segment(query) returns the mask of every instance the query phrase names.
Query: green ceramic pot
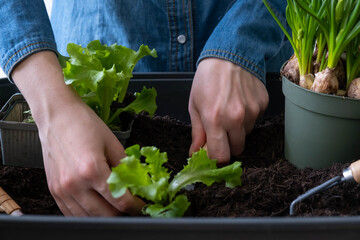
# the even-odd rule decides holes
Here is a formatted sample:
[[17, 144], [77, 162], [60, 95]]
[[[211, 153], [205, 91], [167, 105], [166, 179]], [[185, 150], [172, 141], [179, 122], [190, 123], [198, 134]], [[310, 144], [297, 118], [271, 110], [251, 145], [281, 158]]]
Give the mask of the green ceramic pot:
[[286, 78], [282, 76], [282, 87], [285, 98], [285, 140], [284, 138], [285, 158], [299, 168], [309, 167], [316, 168], [323, 168], [331, 166], [335, 162], [345, 163], [346, 162], [351, 162], [360, 158], [360, 100], [349, 98], [317, 93], [303, 88], [293, 83]]

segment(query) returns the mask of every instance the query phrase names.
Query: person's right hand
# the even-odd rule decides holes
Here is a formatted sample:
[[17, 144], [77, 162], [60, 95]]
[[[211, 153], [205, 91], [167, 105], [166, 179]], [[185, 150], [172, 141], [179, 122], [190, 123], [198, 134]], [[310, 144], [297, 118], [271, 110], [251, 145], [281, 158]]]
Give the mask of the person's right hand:
[[206, 144], [206, 147], [210, 158], [217, 159], [219, 164], [227, 164], [230, 160], [231, 156], [238, 156], [244, 151], [246, 135], [251, 132], [259, 116], [263, 114], [268, 106], [269, 98], [265, 85], [255, 76], [241, 67], [229, 61], [215, 58], [206, 58], [199, 63], [192, 85], [189, 101], [189, 112], [191, 117], [192, 131], [192, 142], [189, 152], [191, 154], [198, 150]]
[[118, 165], [120, 159], [125, 156], [123, 147], [108, 127], [80, 98], [70, 87], [65, 85], [63, 78], [62, 71], [55, 54], [51, 52], [39, 52], [22, 61], [14, 70], [12, 76], [17, 85], [27, 100], [38, 128], [43, 152], [44, 163], [49, 189], [60, 209], [67, 216], [111, 216], [124, 214], [137, 215], [141, 213], [144, 202], [138, 198], [134, 197], [128, 192], [122, 197], [116, 200], [112, 197], [106, 181], [110, 174], [110, 167]]

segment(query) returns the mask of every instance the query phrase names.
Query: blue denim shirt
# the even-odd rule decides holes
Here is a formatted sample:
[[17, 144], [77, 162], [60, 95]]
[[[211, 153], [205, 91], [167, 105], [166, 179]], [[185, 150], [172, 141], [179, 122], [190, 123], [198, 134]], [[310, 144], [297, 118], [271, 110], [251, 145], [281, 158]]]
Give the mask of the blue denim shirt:
[[[49, 50], [66, 55], [66, 45], [71, 42], [85, 46], [90, 41], [98, 39], [104, 44], [110, 45], [116, 42], [121, 45], [137, 50], [140, 45], [144, 44], [158, 51], [159, 58], [147, 57], [138, 62], [134, 70], [140, 72], [164, 72], [173, 71], [186, 72], [195, 71], [197, 63], [206, 58], [213, 57], [228, 60], [242, 67], [264, 81], [266, 71], [279, 71], [281, 64], [290, 57], [292, 51], [280, 28], [268, 12], [261, 0], [109, 0], [54, 0], [50, 24], [43, 0], [24, 1], [20, 0], [0, 0], [0, 64], [5, 73], [9, 76], [17, 63], [31, 54], [40, 51]], [[286, 25], [285, 16], [286, 0], [270, 0], [280, 19]]]

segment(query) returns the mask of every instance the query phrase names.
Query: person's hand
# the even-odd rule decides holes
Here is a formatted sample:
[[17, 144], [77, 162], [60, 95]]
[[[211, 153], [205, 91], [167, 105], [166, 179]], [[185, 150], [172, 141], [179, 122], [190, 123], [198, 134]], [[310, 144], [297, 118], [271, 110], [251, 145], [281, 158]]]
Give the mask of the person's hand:
[[106, 181], [110, 174], [110, 167], [118, 165], [121, 158], [125, 156], [123, 147], [111, 131], [105, 124], [80, 98], [70, 87], [65, 85], [63, 78], [62, 71], [55, 54], [51, 52], [40, 52], [31, 56], [18, 65], [14, 71], [12, 77], [27, 100], [29, 104], [38, 127], [43, 153], [44, 163], [49, 189], [60, 209], [67, 216], [111, 216], [124, 214], [137, 215], [141, 213], [144, 202], [138, 198], [133, 197], [128, 191], [123, 197], [116, 199], [112, 197]]
[[231, 155], [236, 156], [240, 155], [244, 149], [246, 135], [251, 132], [255, 124], [257, 118], [266, 110], [269, 100], [268, 94], [265, 85], [256, 77], [242, 68], [228, 61], [214, 58], [208, 58], [201, 61], [195, 74], [190, 95], [189, 104], [189, 111], [191, 119], [192, 129], [192, 144], [189, 150], [190, 154], [198, 150], [206, 144], [209, 157], [217, 159], [220, 164], [227, 163], [230, 159]]
[[116, 166], [120, 159], [124, 157], [123, 147], [113, 134], [100, 118], [90, 109], [81, 102], [76, 102], [70, 105], [60, 107], [54, 115], [54, 119], [39, 123], [39, 132], [43, 150], [44, 162], [47, 175], [48, 184], [51, 192], [60, 208], [65, 215], [86, 216], [108, 216], [122, 214], [138, 214], [143, 204], [139, 199], [133, 198], [129, 192], [119, 200], [113, 199], [109, 191], [109, 187], [106, 181], [111, 172], [109, 166]]

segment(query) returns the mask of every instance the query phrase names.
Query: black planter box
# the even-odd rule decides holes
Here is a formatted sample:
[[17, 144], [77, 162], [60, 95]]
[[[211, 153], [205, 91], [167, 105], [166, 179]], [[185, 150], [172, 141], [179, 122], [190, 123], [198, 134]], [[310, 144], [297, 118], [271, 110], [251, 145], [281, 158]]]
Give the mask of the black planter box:
[[[155, 87], [158, 93], [157, 102], [158, 107], [156, 114], [163, 116], [168, 115], [186, 123], [190, 123], [190, 120], [188, 112], [188, 97], [190, 93], [192, 81], [194, 73], [190, 72], [188, 73], [134, 73], [134, 76], [128, 88], [129, 92], [141, 91], [143, 86], [150, 87]], [[270, 102], [265, 115], [280, 113], [284, 108], [284, 98], [281, 89], [281, 81], [278, 73], [267, 73], [267, 89], [269, 93]], [[5, 78], [0, 78], [0, 110], [12, 95], [20, 92], [15, 85], [9, 82], [9, 80]]]
[[[290, 239], [294, 240], [327, 239], [357, 239], [360, 235], [360, 217], [296, 217], [216, 218], [194, 218], [154, 219], [147, 217], [90, 218], [30, 215], [19, 217], [0, 215], [0, 240], [17, 239], [37, 239], [41, 240], [72, 239], [131, 239], [135, 240], [154, 239], [158, 240], [163, 239], [183, 240], [198, 239], [213, 240], [226, 239]], [[128, 91], [140, 91], [144, 85], [148, 87], [156, 87], [158, 94], [158, 115], [169, 115], [189, 124], [189, 119], [187, 111], [188, 97], [191, 89], [192, 73], [164, 73], [142, 74], [135, 74]], [[278, 74], [268, 74], [267, 87], [270, 98], [270, 103], [265, 116], [282, 113], [284, 107], [284, 99], [281, 89], [281, 82]]]
[[[192, 81], [194, 74], [190, 73], [135, 73], [133, 79], [129, 85], [129, 92], [141, 91], [143, 86], [150, 87], [155, 87], [158, 93], [157, 102], [158, 107], [156, 114], [163, 116], [168, 115], [186, 123], [190, 123], [190, 118], [188, 112], [188, 97], [190, 93]], [[284, 97], [282, 93], [280, 77], [278, 73], [267, 73], [267, 88], [270, 100], [269, 105], [263, 117], [278, 114], [284, 110]]]
[[[38, 135], [37, 128], [35, 124], [24, 123], [23, 120], [28, 116], [23, 112], [29, 109], [25, 100], [21, 94], [17, 93], [11, 96], [11, 94], [18, 91], [14, 85], [10, 84], [7, 79], [2, 79], [6, 87], [2, 88], [5, 95], [10, 95], [11, 97], [0, 110], [0, 140], [3, 164], [7, 165], [39, 168], [43, 167], [41, 144]], [[156, 114], [162, 116], [169, 116], [186, 123], [190, 124], [190, 118], [188, 112], [188, 98], [190, 94], [192, 80], [194, 73], [136, 73], [129, 86], [128, 92], [140, 92], [145, 85], [147, 88], [154, 87], [158, 92], [157, 101], [158, 108]], [[269, 93], [270, 103], [263, 117], [278, 114], [284, 109], [284, 98], [281, 92], [281, 84], [278, 74], [268, 74], [267, 79], [267, 88]]]
[[111, 239], [123, 239], [142, 240], [146, 239], [163, 240], [188, 240], [192, 239], [201, 240], [225, 240], [244, 239], [248, 240], [259, 239], [269, 240], [273, 239], [282, 240], [321, 240], [358, 239], [360, 232], [360, 218], [356, 217], [329, 217], [319, 218], [315, 217], [295, 218], [193, 218], [156, 219], [131, 217], [105, 218], [79, 218], [67, 217], [33, 216], [14, 217], [0, 216], [0, 235], [2, 240], [15, 239], [47, 239], [55, 240], [59, 239], [73, 240], [84, 239], [88, 240]]

